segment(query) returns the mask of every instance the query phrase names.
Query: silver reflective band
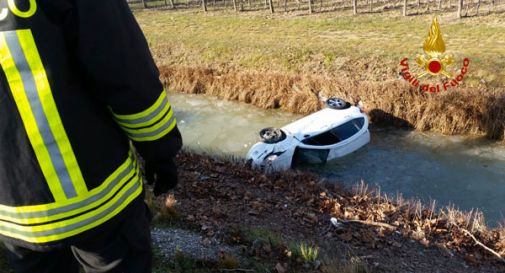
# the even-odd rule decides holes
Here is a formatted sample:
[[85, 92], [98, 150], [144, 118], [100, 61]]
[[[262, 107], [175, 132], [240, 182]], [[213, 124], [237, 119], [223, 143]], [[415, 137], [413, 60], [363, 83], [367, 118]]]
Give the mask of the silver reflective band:
[[[115, 203], [105, 210], [91, 217], [85, 219], [79, 222], [73, 224], [51, 229], [42, 231], [23, 231], [12, 228], [7, 227], [0, 225], [0, 231], [8, 232], [29, 237], [37, 237], [50, 236], [60, 234], [78, 229], [87, 226], [100, 219], [105, 217], [110, 214], [126, 202], [126, 199], [130, 198], [141, 186], [141, 182], [137, 182], [132, 184], [131, 188], [128, 189]], [[38, 227], [36, 226], [29, 226], [32, 227]], [[138, 176], [136, 179], [139, 180]]]
[[3, 8], [0, 13], [0, 21], [2, 21], [6, 19], [9, 13], [8, 14], [8, 10], [7, 8]]
[[157, 107], [155, 111], [148, 115], [144, 117], [142, 117], [135, 119], [121, 119], [123, 118], [116, 117], [116, 121], [122, 123], [133, 125], [150, 121], [163, 111], [169, 102], [168, 99], [165, 98], [159, 107]]
[[[135, 169], [136, 167], [136, 161], [132, 161], [130, 165], [124, 170], [104, 189], [99, 193], [84, 200], [83, 201], [68, 205], [63, 207], [51, 209], [45, 211], [31, 212], [14, 212], [0, 211], [0, 221], [4, 217], [8, 217], [24, 219], [37, 218], [46, 217], [73, 211], [79, 208], [84, 207], [95, 202], [96, 201], [101, 199], [109, 193], [124, 179], [129, 175], [133, 176], [136, 175]], [[51, 219], [54, 221], [55, 219]], [[127, 183], [128, 181], [124, 182]]]
[[[145, 133], [132, 133], [128, 132], [128, 136], [132, 138], [133, 139], [138, 139], [150, 137], [153, 137], [161, 133], [172, 125], [175, 121], [175, 117], [172, 112], [172, 117], [162, 126], [156, 130], [151, 132]], [[171, 112], [170, 112], [167, 114], [171, 114]]]

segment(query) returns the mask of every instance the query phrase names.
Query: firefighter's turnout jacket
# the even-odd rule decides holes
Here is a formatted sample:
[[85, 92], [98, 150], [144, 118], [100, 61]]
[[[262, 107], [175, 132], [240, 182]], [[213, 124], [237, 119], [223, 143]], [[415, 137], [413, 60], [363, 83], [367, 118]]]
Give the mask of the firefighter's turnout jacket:
[[86, 236], [114, 221], [131, 202], [141, 197], [142, 181], [135, 155], [138, 151], [146, 161], [171, 160], [182, 144], [173, 111], [159, 80], [159, 73], [150, 54], [146, 41], [125, 0], [0, 0], [0, 239], [34, 249], [55, 247]]

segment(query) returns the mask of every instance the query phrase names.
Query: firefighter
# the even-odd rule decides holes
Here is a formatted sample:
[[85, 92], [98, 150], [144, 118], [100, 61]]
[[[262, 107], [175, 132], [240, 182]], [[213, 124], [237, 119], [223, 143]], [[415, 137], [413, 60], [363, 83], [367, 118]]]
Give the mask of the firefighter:
[[8, 256], [16, 273], [78, 273], [80, 264], [86, 272], [109, 272], [138, 273], [151, 272], [151, 254], [148, 210], [143, 200], [143, 177], [140, 172], [138, 154], [144, 159], [148, 181], [154, 182], [154, 195], [164, 194], [177, 184], [177, 171], [173, 158], [183, 145], [173, 111], [159, 78], [159, 74], [142, 33], [125, 0], [0, 0], [0, 237], [8, 251]]

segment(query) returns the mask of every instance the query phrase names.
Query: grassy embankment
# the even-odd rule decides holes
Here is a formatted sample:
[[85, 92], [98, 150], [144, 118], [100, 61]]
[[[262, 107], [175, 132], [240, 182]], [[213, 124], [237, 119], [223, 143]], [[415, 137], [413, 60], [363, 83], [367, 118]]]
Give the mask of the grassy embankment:
[[493, 139], [503, 139], [505, 128], [505, 34], [505, 15], [494, 15], [456, 20], [453, 12], [440, 16], [441, 29], [446, 42], [447, 52], [454, 55], [457, 61], [452, 70], [462, 66], [463, 56], [471, 59], [470, 70], [463, 85], [453, 91], [436, 94], [423, 94], [398, 79], [399, 63], [403, 57], [409, 57], [411, 67], [415, 66], [414, 57], [422, 53], [422, 45], [430, 27], [432, 15], [402, 17], [395, 11], [385, 13], [354, 16], [332, 13], [307, 16], [255, 13], [214, 12], [206, 14], [195, 11], [138, 11], [135, 15], [144, 30], [154, 56], [162, 73], [162, 78], [171, 89], [182, 92], [210, 94], [224, 99], [244, 101], [265, 108], [278, 108], [299, 113], [308, 113], [321, 108], [320, 97], [337, 96], [353, 101], [359, 98], [363, 100], [374, 121], [413, 127], [420, 130], [428, 130], [451, 134], [465, 134], [484, 135]]

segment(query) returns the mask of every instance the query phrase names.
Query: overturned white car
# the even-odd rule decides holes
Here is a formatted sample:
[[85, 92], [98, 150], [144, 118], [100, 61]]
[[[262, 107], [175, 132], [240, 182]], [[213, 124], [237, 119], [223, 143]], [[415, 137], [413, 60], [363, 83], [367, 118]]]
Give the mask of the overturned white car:
[[370, 142], [370, 134], [368, 128], [369, 121], [367, 115], [362, 113], [361, 109], [337, 98], [331, 98], [326, 101], [327, 107], [321, 110], [285, 126], [279, 129], [273, 128], [266, 128], [260, 131], [261, 141], [252, 146], [247, 155], [247, 159], [251, 161], [253, 166], [264, 168], [268, 170], [283, 170], [303, 164], [310, 163], [325, 163], [330, 160], [344, 156], [355, 151]]

